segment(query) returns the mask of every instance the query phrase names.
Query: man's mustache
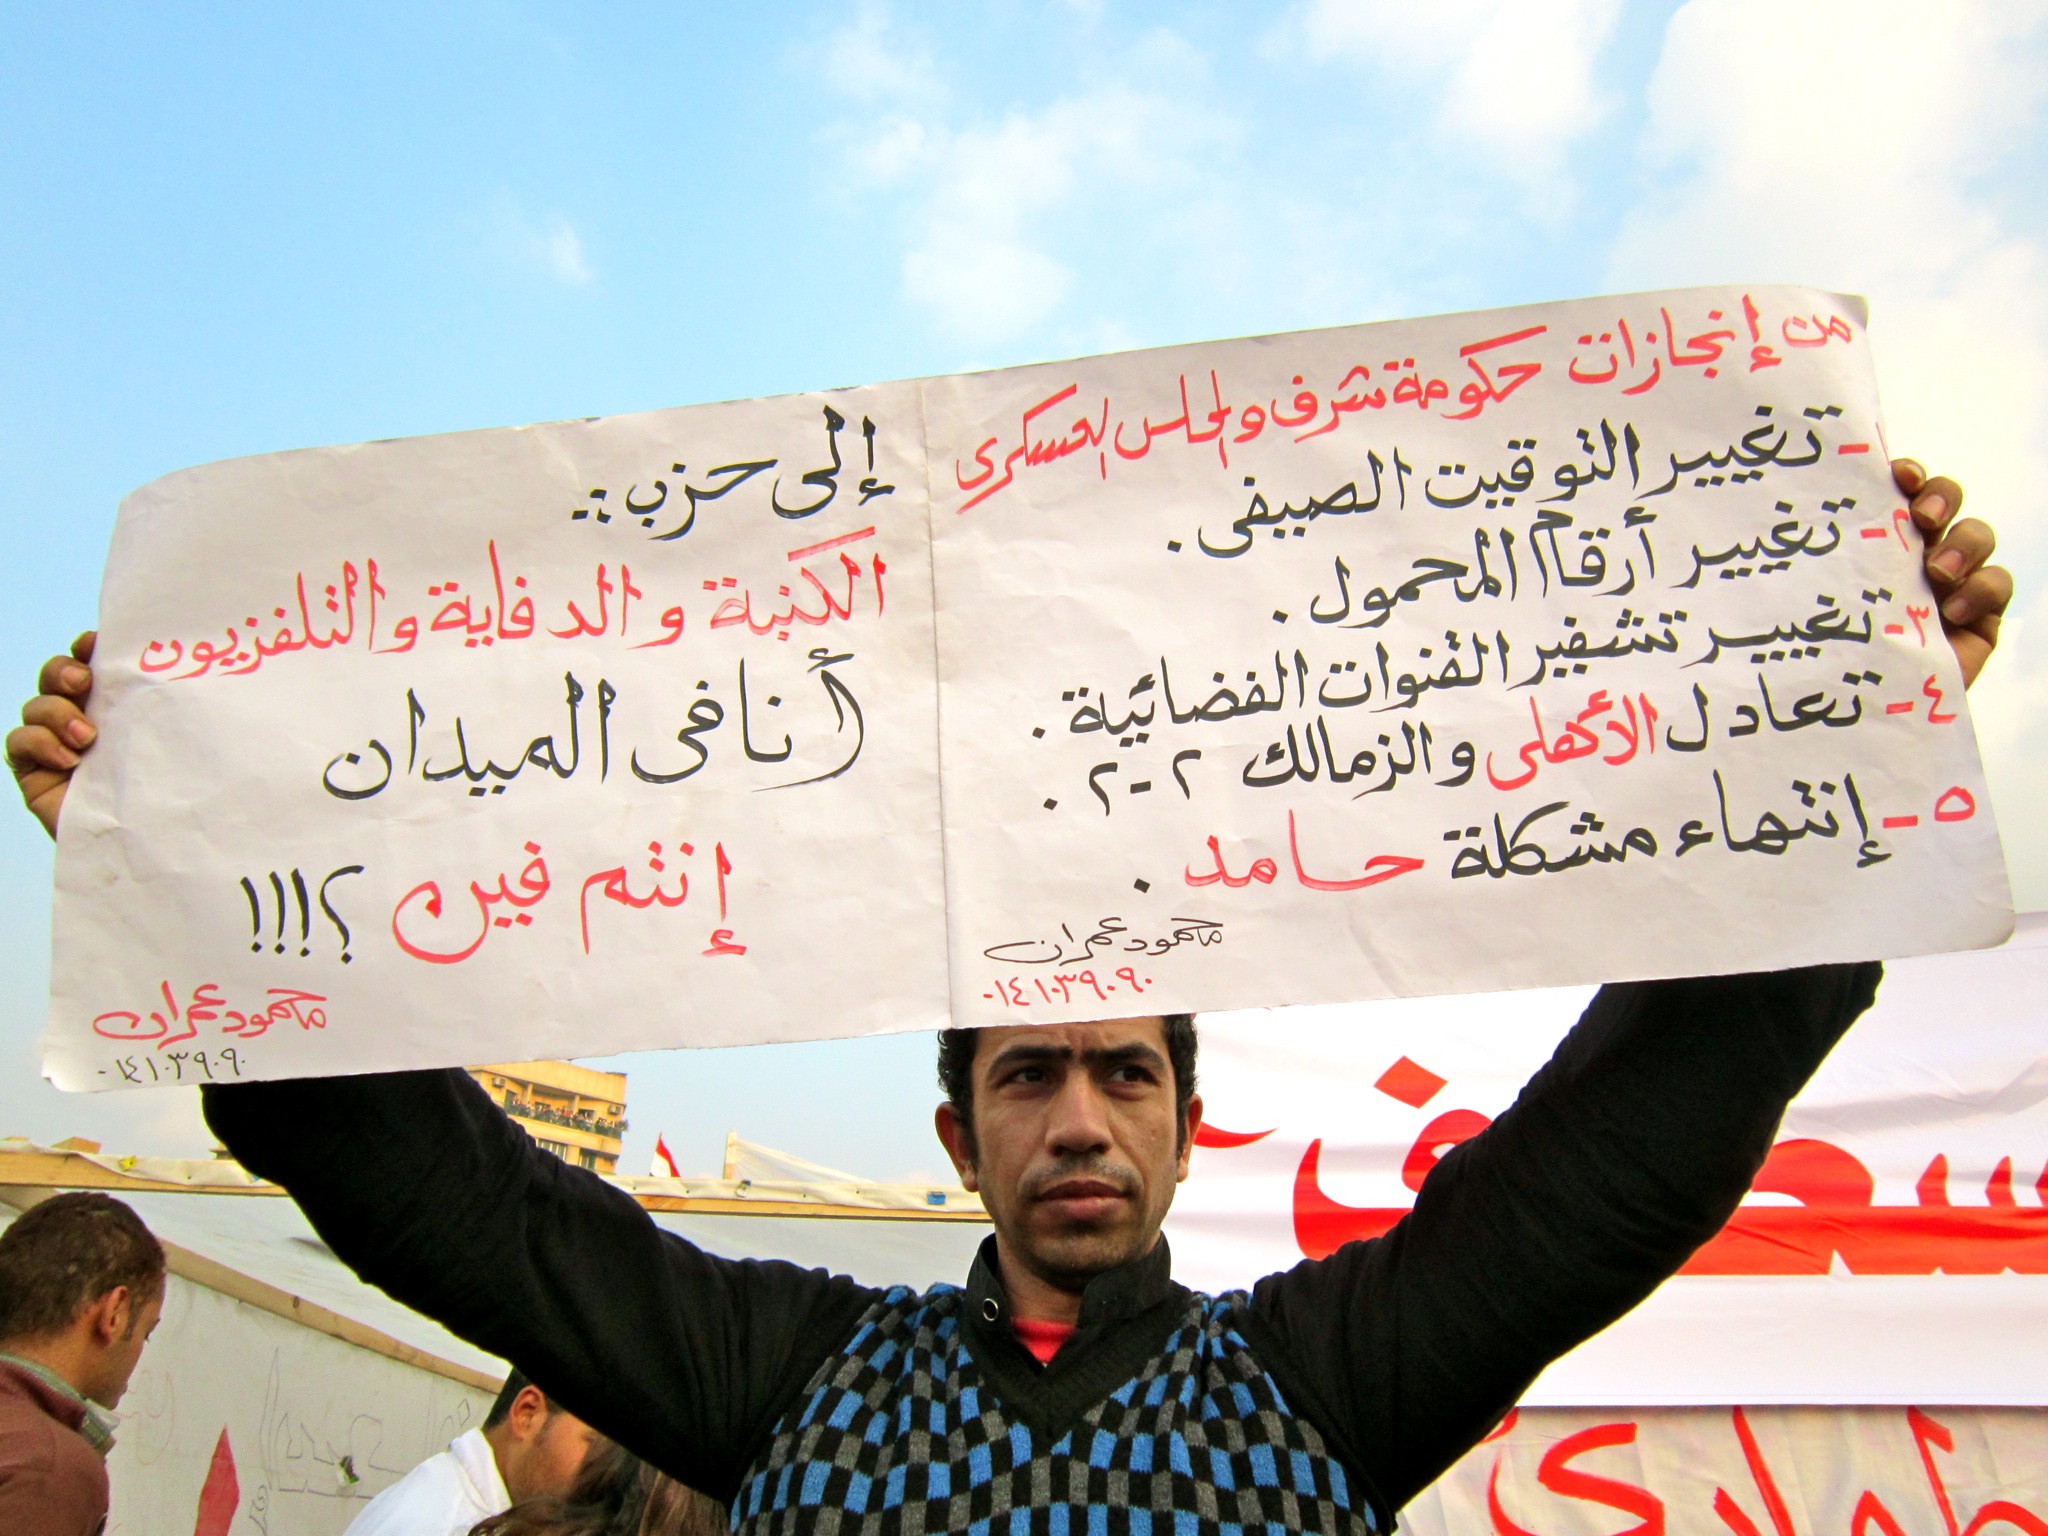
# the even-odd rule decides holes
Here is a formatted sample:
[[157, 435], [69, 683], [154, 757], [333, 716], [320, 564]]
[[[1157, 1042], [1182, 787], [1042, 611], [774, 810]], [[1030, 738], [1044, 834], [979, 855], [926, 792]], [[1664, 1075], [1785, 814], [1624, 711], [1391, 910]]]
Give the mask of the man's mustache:
[[1021, 1193], [1028, 1199], [1043, 1198], [1064, 1184], [1084, 1181], [1106, 1185], [1122, 1196], [1132, 1197], [1138, 1194], [1142, 1182], [1135, 1168], [1100, 1154], [1088, 1154], [1069, 1158], [1033, 1171], [1023, 1180]]

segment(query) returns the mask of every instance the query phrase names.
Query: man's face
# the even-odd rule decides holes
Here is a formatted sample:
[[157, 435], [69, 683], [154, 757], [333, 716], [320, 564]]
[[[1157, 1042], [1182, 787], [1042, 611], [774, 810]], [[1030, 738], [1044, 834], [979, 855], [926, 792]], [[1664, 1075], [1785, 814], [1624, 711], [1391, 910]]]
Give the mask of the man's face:
[[566, 1494], [573, 1485], [593, 1444], [601, 1438], [581, 1419], [559, 1407], [551, 1409], [538, 1389], [528, 1386], [515, 1399], [505, 1422], [495, 1431], [487, 1431], [506, 1491], [514, 1503], [537, 1496]]
[[[973, 1064], [972, 1151], [948, 1105], [939, 1110], [940, 1129], [967, 1188], [979, 1191], [1009, 1258], [1062, 1290], [1077, 1290], [1092, 1277], [1151, 1250], [1178, 1181], [1187, 1175], [1191, 1139], [1182, 1135], [1163, 1019], [1152, 1017], [1080, 1024], [988, 1028], [980, 1032]], [[1190, 1104], [1190, 1132], [1201, 1116], [1199, 1099]]]
[[116, 1407], [126, 1390], [146, 1343], [160, 1321], [167, 1287], [162, 1283], [138, 1305], [127, 1288], [116, 1288], [127, 1300], [108, 1321], [106, 1343], [98, 1358], [93, 1380], [83, 1389], [83, 1395], [109, 1409]]

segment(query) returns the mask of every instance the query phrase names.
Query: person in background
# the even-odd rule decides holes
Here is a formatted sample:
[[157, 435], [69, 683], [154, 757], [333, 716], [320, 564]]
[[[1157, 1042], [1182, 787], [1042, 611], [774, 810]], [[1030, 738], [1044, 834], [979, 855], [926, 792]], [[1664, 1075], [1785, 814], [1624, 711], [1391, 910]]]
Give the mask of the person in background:
[[728, 1528], [723, 1505], [654, 1469], [613, 1442], [591, 1452], [573, 1486], [564, 1493], [524, 1501], [475, 1525], [469, 1536], [718, 1536]]
[[481, 1428], [470, 1429], [375, 1497], [347, 1529], [347, 1536], [465, 1536], [478, 1521], [501, 1514], [517, 1503], [565, 1494], [586, 1467], [610, 1448], [608, 1442], [553, 1401], [516, 1368], [509, 1375]]
[[166, 1258], [161, 1244], [127, 1205], [104, 1194], [76, 1192], [53, 1196], [17, 1218], [0, 1237], [0, 1531], [52, 1536], [91, 1536], [105, 1528], [110, 1488], [103, 1460], [113, 1441], [112, 1414], [161, 1315], [166, 1285]]

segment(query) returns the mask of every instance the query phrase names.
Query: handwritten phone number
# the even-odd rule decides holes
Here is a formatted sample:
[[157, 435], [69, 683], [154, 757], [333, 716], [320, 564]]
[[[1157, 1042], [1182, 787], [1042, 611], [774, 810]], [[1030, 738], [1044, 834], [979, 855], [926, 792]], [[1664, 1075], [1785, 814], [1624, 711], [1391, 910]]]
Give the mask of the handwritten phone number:
[[101, 1068], [99, 1075], [106, 1076], [117, 1073], [124, 1082], [134, 1084], [235, 1081], [242, 1077], [247, 1064], [241, 1053], [232, 1045], [211, 1050], [169, 1051], [162, 1056], [134, 1055], [113, 1058], [112, 1069]]
[[1078, 994], [1085, 997], [1090, 991], [1096, 999], [1105, 1001], [1119, 990], [1119, 982], [1129, 993], [1140, 994], [1154, 982], [1151, 977], [1140, 978], [1132, 967], [1115, 970], [1116, 981], [1104, 982], [1090, 969], [1044, 977], [999, 977], [994, 980], [994, 991], [982, 993], [983, 999], [1000, 1000], [1007, 1007], [1026, 1008], [1042, 1004], [1070, 1004]]

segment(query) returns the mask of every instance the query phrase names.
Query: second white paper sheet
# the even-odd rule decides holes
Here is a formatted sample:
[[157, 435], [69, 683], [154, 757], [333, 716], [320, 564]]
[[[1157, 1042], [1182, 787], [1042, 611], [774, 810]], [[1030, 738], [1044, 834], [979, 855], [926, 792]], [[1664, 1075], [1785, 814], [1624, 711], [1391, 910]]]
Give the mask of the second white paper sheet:
[[1012, 1022], [1570, 984], [1948, 950], [1996, 942], [2011, 928], [2003, 865], [1953, 659], [1919, 566], [1920, 540], [1890, 478], [1861, 301], [1797, 289], [1726, 289], [1596, 300], [1102, 357], [928, 383], [954, 1020]]
[[166, 476], [124, 503], [105, 580], [93, 709], [103, 736], [71, 790], [61, 825], [47, 1072], [67, 1089], [296, 1076], [934, 1028], [946, 1007], [928, 526], [916, 385], [896, 385], [248, 458]]

